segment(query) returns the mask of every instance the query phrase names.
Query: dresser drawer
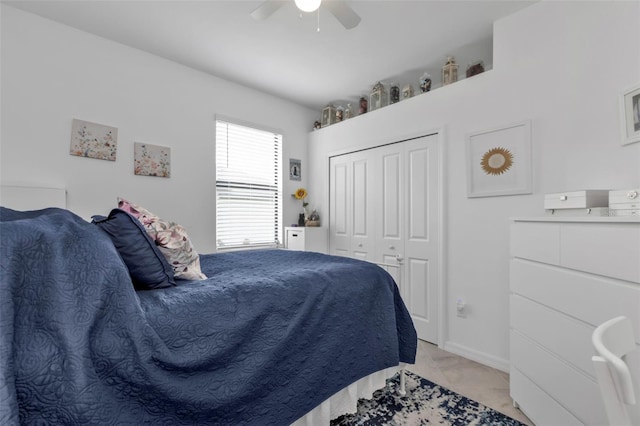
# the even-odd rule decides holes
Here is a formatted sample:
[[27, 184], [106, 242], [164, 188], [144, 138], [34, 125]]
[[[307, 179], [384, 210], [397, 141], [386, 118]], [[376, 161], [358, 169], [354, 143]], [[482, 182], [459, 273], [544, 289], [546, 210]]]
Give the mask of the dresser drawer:
[[512, 367], [510, 371], [510, 395], [514, 401], [519, 404], [522, 412], [529, 417], [531, 421], [540, 426], [549, 425], [576, 426], [581, 426], [585, 424], [581, 422], [527, 377], [516, 368]]
[[517, 295], [511, 295], [510, 300], [510, 309], [511, 327], [581, 370], [585, 374], [595, 378], [591, 357], [593, 353], [593, 348], [591, 340], [592, 333], [595, 328], [559, 312]]
[[[606, 425], [606, 416], [598, 385], [596, 381], [590, 378], [533, 342], [516, 331], [512, 330], [510, 335], [511, 341], [511, 360], [514, 366], [524, 375], [529, 378], [559, 404], [564, 407], [581, 422], [588, 425]], [[557, 420], [550, 424], [558, 424]]]
[[561, 232], [560, 253], [561, 265], [573, 269], [580, 270], [614, 278], [640, 283], [640, 227], [633, 223], [603, 223], [596, 225], [585, 223], [567, 223], [562, 225]]
[[[519, 259], [512, 259], [510, 266], [510, 284], [511, 292], [522, 296], [584, 322], [594, 327], [612, 318], [622, 315], [629, 317], [633, 324], [640, 324], [640, 286], [579, 272]], [[640, 326], [634, 328], [636, 340], [640, 344]]]
[[543, 222], [516, 222], [511, 225], [510, 239], [511, 237], [510, 246], [511, 256], [521, 258], [557, 265], [560, 261], [560, 224]]

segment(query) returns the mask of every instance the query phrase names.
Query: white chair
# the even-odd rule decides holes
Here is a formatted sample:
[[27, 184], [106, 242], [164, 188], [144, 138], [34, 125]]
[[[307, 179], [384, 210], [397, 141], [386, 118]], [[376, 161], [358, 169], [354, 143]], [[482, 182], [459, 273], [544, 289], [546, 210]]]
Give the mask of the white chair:
[[627, 406], [637, 404], [631, 374], [628, 366], [624, 359], [626, 355], [635, 349], [635, 344], [633, 330], [631, 322], [628, 318], [622, 316], [606, 321], [595, 329], [592, 336], [592, 342], [598, 354], [592, 357], [596, 375], [604, 402], [608, 420], [610, 426], [632, 426]]

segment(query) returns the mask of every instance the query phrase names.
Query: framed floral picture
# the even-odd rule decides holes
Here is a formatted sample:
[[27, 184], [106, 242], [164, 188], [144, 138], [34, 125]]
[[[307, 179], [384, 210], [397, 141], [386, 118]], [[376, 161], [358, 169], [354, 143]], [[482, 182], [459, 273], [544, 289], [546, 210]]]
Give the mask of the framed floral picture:
[[637, 142], [640, 142], [640, 84], [623, 92], [620, 97], [620, 106], [622, 145], [626, 145]]
[[118, 128], [76, 119], [72, 119], [70, 150], [70, 155], [110, 161], [116, 161], [117, 144]]
[[134, 171], [135, 175], [152, 176], [170, 178], [170, 160], [171, 162], [170, 148], [168, 147], [153, 145], [146, 143], [134, 142]]
[[531, 125], [530, 120], [516, 123], [469, 134], [467, 138], [467, 197], [482, 197], [525, 194], [532, 193], [531, 135]]

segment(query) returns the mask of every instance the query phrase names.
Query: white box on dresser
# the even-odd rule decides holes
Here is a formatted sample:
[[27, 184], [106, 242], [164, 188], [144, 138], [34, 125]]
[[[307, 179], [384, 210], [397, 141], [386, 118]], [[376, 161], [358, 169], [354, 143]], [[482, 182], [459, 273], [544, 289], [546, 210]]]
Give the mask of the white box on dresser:
[[544, 205], [544, 209], [580, 209], [596, 207], [608, 207], [608, 202], [609, 190], [581, 190], [579, 191], [573, 191], [558, 193], [545, 194]]
[[[596, 326], [609, 319], [621, 315], [629, 317], [634, 325], [637, 348], [629, 359], [637, 393], [640, 379], [640, 218], [618, 217], [544, 217], [513, 219], [511, 229], [510, 296], [510, 386], [512, 399], [536, 425], [606, 425], [606, 416], [590, 358], [595, 354], [591, 342], [591, 335]], [[636, 405], [631, 417], [640, 425], [640, 405]]]
[[610, 216], [640, 216], [640, 188], [635, 189], [610, 191], [609, 194]]

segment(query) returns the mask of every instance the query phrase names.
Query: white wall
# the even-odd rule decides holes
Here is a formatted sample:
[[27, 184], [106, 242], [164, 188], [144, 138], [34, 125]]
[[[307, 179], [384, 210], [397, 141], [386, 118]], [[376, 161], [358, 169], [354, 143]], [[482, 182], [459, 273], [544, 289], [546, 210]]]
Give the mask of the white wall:
[[[309, 150], [313, 178], [310, 195], [321, 198], [321, 214], [327, 215], [327, 155], [401, 140], [404, 136], [436, 130], [442, 131], [446, 152], [445, 218], [447, 327], [445, 348], [502, 369], [508, 369], [508, 306], [509, 217], [544, 215], [543, 198], [545, 193], [594, 188], [631, 188], [640, 186], [640, 143], [621, 147], [618, 109], [619, 95], [624, 89], [640, 83], [640, 2], [540, 2], [494, 25], [494, 70], [312, 133]], [[534, 191], [531, 195], [478, 198], [467, 198], [466, 177], [465, 135], [524, 120], [532, 119]], [[466, 300], [469, 311], [466, 318], [455, 317], [454, 303], [459, 298]]]
[[[292, 194], [296, 188], [307, 184], [307, 175], [302, 182], [288, 181], [288, 158], [302, 159], [304, 168], [307, 156], [306, 137], [318, 113], [295, 104], [228, 82], [146, 53], [71, 28], [2, 4], [1, 9], [2, 55], [1, 60], [2, 113], [0, 178], [3, 183], [46, 183], [67, 188], [69, 209], [88, 219], [92, 214], [107, 214], [116, 204], [116, 196], [122, 196], [140, 204], [162, 217], [173, 220], [186, 227], [198, 251], [205, 253], [215, 251], [215, 218], [214, 115], [218, 114], [281, 130], [284, 135], [284, 194]], [[117, 161], [111, 162], [68, 155], [72, 117], [118, 127]], [[171, 147], [171, 179], [133, 175], [133, 141]], [[284, 225], [296, 222], [300, 204], [284, 195]]]

